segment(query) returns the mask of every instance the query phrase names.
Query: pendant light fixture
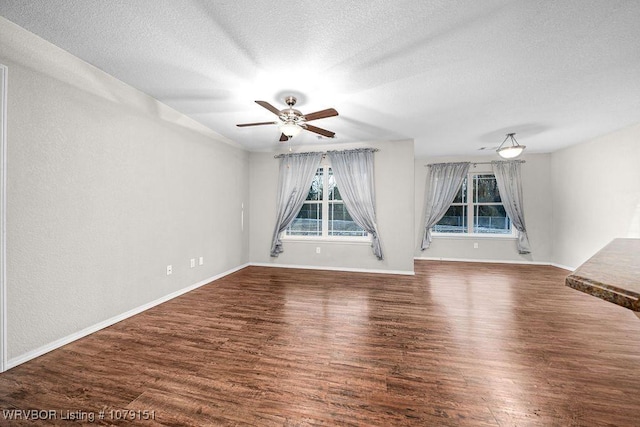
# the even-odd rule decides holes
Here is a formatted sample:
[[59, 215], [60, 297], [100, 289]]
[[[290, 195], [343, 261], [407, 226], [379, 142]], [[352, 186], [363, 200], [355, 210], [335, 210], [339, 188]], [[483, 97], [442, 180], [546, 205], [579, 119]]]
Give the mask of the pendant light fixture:
[[[522, 154], [526, 146], [520, 144], [516, 141], [515, 137], [515, 133], [508, 133], [505, 139], [496, 151], [502, 158], [508, 159], [512, 159], [517, 157]], [[508, 140], [510, 144], [505, 145]]]

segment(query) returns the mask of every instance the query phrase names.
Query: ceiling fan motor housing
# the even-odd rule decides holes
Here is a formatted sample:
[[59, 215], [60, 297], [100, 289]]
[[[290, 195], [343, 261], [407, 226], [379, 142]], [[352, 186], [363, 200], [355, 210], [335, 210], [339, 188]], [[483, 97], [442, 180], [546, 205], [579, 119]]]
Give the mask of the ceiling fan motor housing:
[[281, 115], [279, 116], [282, 121], [295, 123], [299, 125], [303, 124], [305, 120], [301, 112], [295, 109], [289, 108], [291, 109], [287, 109], [281, 110]]
[[299, 126], [303, 126], [305, 119], [301, 112], [293, 107], [296, 104], [297, 100], [294, 96], [287, 96], [285, 99], [285, 103], [290, 107], [282, 110], [281, 111], [280, 119], [285, 123], [289, 123], [294, 124]]

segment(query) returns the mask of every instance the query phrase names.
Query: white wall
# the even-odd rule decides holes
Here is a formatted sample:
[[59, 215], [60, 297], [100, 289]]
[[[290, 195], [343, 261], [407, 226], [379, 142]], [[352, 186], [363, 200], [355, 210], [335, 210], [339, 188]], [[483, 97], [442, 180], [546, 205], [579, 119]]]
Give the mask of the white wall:
[[620, 237], [640, 237], [640, 125], [636, 125], [584, 143], [554, 152], [551, 159], [551, 168], [554, 212], [553, 229], [554, 241], [553, 258], [556, 263], [576, 268], [613, 239]]
[[[531, 254], [522, 255], [517, 252], [515, 239], [476, 237], [434, 237], [430, 247], [424, 251], [420, 250], [424, 220], [424, 203], [427, 169], [424, 165], [431, 163], [468, 161], [473, 162], [488, 162], [496, 160], [496, 156], [454, 157], [439, 157], [416, 159], [415, 164], [415, 220], [414, 255], [419, 258], [432, 258], [518, 262], [550, 263], [552, 248], [552, 206], [550, 168], [550, 154], [528, 154], [520, 157], [527, 162], [521, 167], [526, 226], [532, 249]], [[490, 171], [491, 165], [479, 165], [469, 170]], [[473, 243], [478, 243], [478, 248], [474, 250]]]
[[[105, 320], [248, 262], [248, 232], [240, 229], [241, 203], [248, 204], [248, 154], [199, 124], [0, 17], [0, 62], [9, 68], [8, 92], [7, 277], [8, 354], [10, 362]], [[188, 261], [203, 255], [206, 264], [191, 269]], [[166, 265], [173, 264], [173, 275], [166, 276]]]
[[[324, 241], [306, 242], [285, 241], [283, 247], [285, 251], [276, 258], [270, 256], [271, 241], [276, 213], [276, 196], [279, 163], [272, 153], [251, 153], [250, 160], [251, 225], [250, 256], [251, 262], [283, 265], [312, 266], [328, 268], [381, 270], [409, 273], [413, 271], [414, 208], [413, 140], [367, 143], [344, 145], [334, 144], [330, 146], [299, 147], [296, 151], [320, 151], [328, 149], [346, 149], [362, 146], [378, 148], [375, 157], [376, 210], [379, 230], [382, 241], [385, 259], [380, 261], [373, 255], [370, 244], [336, 243]], [[321, 247], [321, 253], [316, 255], [316, 247]]]

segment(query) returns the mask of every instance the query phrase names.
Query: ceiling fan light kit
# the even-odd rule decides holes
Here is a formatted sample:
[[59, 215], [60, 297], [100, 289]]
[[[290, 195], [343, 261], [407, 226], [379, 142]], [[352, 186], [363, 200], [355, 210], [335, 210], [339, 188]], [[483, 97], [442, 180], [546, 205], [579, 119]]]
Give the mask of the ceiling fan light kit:
[[285, 135], [290, 138], [292, 138], [299, 134], [302, 130], [301, 126], [291, 121], [287, 121], [280, 124], [279, 127], [280, 131]]
[[304, 115], [299, 110], [292, 108], [298, 100], [293, 96], [287, 96], [284, 101], [289, 107], [282, 110], [279, 110], [268, 102], [256, 100], [257, 104], [277, 115], [280, 121], [272, 122], [261, 122], [241, 124], [237, 124], [238, 127], [243, 127], [265, 125], [277, 124], [281, 132], [280, 142], [286, 141], [298, 135], [303, 129], [329, 138], [335, 137], [335, 133], [330, 131], [307, 124], [310, 121], [329, 117], [338, 116], [338, 112], [332, 108], [327, 109]]
[[[526, 146], [519, 144], [515, 138], [515, 133], [508, 133], [505, 139], [496, 151], [500, 157], [507, 159], [512, 159], [517, 157], [522, 154]], [[509, 140], [510, 145], [505, 145]]]

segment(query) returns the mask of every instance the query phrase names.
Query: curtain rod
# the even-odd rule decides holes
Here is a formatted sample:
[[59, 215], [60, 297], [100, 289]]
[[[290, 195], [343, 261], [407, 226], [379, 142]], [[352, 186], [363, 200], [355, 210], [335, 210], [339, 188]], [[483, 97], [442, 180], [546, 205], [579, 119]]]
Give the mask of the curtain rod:
[[[274, 155], [274, 158], [281, 158], [291, 154], [306, 154], [319, 153], [317, 152], [301, 152], [299, 153], [285, 153]], [[346, 152], [350, 151], [354, 151], [365, 150], [375, 152], [381, 151], [379, 149], [375, 148], [359, 148], [357, 149], [345, 150], [341, 150]], [[324, 152], [320, 152], [322, 153], [322, 157], [325, 158], [327, 154], [328, 151]], [[339, 151], [337, 150], [328, 150], [331, 151]]]
[[[493, 161], [491, 162], [469, 162], [470, 164], [471, 165], [475, 167], [477, 165], [489, 165], [493, 163]], [[433, 165], [447, 164], [454, 163], [466, 163], [464, 162], [446, 162], [442, 163], [433, 163], [423, 165], [426, 167]], [[512, 161], [507, 161], [505, 162], [525, 163], [527, 162], [524, 160], [510, 160]], [[499, 162], [501, 161], [497, 161], [495, 162]]]

